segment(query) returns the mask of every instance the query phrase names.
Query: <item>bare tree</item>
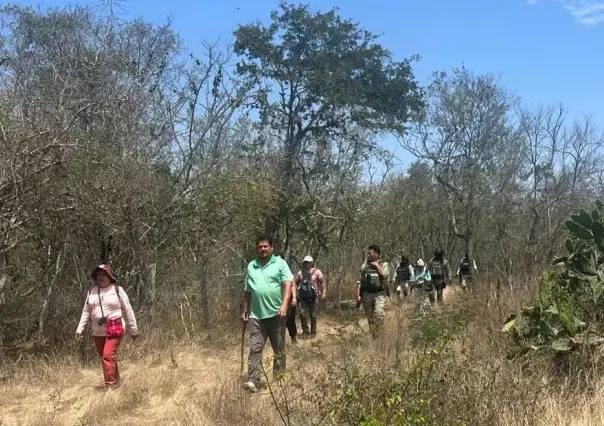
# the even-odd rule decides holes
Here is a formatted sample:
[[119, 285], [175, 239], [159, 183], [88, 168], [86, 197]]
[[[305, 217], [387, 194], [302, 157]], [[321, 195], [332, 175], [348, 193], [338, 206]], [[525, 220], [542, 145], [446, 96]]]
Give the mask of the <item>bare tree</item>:
[[519, 150], [521, 139], [511, 124], [508, 116], [512, 98], [496, 83], [495, 77], [488, 75], [476, 76], [466, 69], [455, 69], [452, 74], [436, 73], [433, 81], [427, 89], [428, 106], [409, 135], [401, 139], [402, 146], [419, 158], [430, 162], [435, 178], [449, 197], [438, 200], [437, 204], [450, 203], [449, 215], [456, 236], [464, 240], [467, 254], [473, 256], [474, 233], [477, 222], [484, 213], [485, 202], [500, 195], [515, 180], [515, 172], [520, 162]]

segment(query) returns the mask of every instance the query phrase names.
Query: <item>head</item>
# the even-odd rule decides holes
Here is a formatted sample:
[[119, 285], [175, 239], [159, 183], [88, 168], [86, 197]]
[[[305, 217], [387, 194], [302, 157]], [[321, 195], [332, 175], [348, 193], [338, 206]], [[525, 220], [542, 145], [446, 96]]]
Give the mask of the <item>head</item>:
[[92, 277], [96, 285], [102, 288], [108, 287], [110, 284], [115, 283], [116, 279], [110, 266], [102, 264], [95, 268], [92, 273]]
[[404, 256], [402, 256], [401, 259], [401, 264], [404, 265], [409, 265], [410, 263], [410, 261], [408, 257]]
[[469, 260], [469, 256], [468, 253], [465, 253], [464, 259], [467, 260]]
[[443, 251], [440, 249], [436, 249], [434, 253], [434, 258], [439, 261], [443, 259]]
[[415, 268], [417, 270], [423, 270], [423, 268], [425, 267], [425, 263], [424, 262], [421, 258], [416, 261]]
[[309, 271], [313, 268], [314, 264], [314, 259], [311, 257], [313, 256], [307, 255], [303, 260], [303, 265], [302, 263], [303, 268], [305, 271]]
[[258, 258], [263, 259], [267, 259], [271, 257], [273, 253], [273, 240], [271, 236], [265, 235], [261, 235], [263, 236], [258, 237], [256, 241], [256, 246], [257, 254]]
[[371, 245], [368, 247], [367, 254], [367, 259], [369, 262], [373, 262], [378, 260], [380, 256], [381, 252], [379, 246], [375, 245]]

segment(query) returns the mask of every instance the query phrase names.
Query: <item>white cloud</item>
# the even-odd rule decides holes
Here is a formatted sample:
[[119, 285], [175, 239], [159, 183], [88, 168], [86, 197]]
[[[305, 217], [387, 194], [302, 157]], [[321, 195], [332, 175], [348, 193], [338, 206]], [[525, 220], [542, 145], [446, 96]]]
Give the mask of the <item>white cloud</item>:
[[600, 0], [558, 0], [563, 6], [578, 22], [586, 25], [595, 26], [603, 22], [604, 22], [604, 1]]
[[[582, 24], [592, 26], [596, 26], [601, 23], [604, 23], [604, 0], [557, 0], [559, 4], [563, 6], [571, 15], [576, 21]], [[527, 3], [532, 5], [536, 4], [541, 0], [526, 0]]]

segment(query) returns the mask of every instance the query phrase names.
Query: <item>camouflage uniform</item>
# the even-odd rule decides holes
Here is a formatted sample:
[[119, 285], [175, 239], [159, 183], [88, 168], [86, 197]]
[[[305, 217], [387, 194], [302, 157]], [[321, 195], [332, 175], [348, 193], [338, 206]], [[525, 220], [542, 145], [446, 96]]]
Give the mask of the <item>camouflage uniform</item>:
[[[428, 264], [428, 269], [430, 270], [432, 282], [436, 291], [436, 301], [441, 304], [443, 300], [443, 293], [445, 288], [447, 284], [451, 279], [452, 275], [450, 265], [447, 259], [443, 258], [439, 261], [433, 257]], [[432, 267], [433, 263], [440, 263], [442, 270], [442, 276], [435, 276], [432, 271]]]
[[379, 265], [381, 266], [385, 274], [383, 277], [379, 277], [379, 281], [381, 288], [377, 290], [369, 285], [368, 280], [370, 280], [372, 275], [375, 277], [377, 273], [373, 267], [364, 262], [359, 272], [357, 282], [361, 284], [361, 295], [364, 309], [367, 316], [369, 328], [374, 338], [377, 337], [383, 325], [385, 317], [385, 308], [390, 292], [389, 286], [392, 274], [388, 263], [378, 260]]

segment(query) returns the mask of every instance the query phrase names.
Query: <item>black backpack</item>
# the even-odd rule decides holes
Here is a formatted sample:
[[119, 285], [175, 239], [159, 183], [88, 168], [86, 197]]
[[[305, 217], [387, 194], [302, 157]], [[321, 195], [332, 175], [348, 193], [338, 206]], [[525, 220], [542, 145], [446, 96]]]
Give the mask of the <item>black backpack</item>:
[[461, 264], [460, 266], [460, 270], [461, 274], [466, 275], [470, 275], [471, 271], [471, 267], [470, 263], [468, 259], [464, 259]]
[[435, 278], [440, 279], [444, 277], [444, 260], [442, 261], [438, 261], [434, 259], [430, 262], [429, 269], [431, 276], [431, 277]]
[[300, 283], [298, 287], [298, 297], [301, 299], [310, 301], [314, 300], [317, 296], [312, 277], [313, 277], [315, 270], [313, 267], [309, 272], [303, 271], [301, 273], [301, 279]]
[[411, 277], [411, 274], [409, 268], [410, 265], [406, 264], [408, 265], [400, 264], [397, 270], [397, 279], [400, 281], [410, 281]]

